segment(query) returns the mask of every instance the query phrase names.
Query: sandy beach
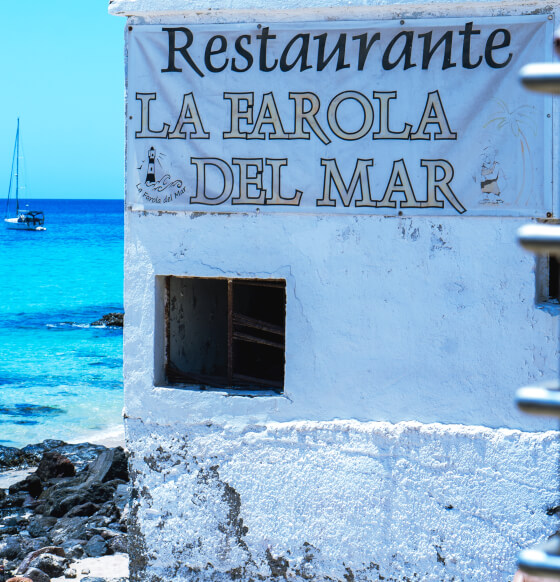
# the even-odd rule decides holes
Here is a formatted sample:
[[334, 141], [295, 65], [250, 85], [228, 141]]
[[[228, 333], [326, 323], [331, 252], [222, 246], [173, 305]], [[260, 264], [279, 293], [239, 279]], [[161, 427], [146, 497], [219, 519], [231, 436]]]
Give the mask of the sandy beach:
[[[127, 554], [115, 554], [110, 556], [104, 556], [97, 558], [86, 558], [73, 562], [70, 567], [75, 570], [77, 574], [76, 578], [70, 579], [78, 581], [86, 577], [101, 577], [107, 579], [129, 577], [129, 560]], [[55, 578], [51, 578], [51, 582], [68, 582], [69, 578], [62, 576]], [[83, 574], [87, 569], [90, 573]]]
[[72, 444], [84, 442], [88, 442], [94, 444], [99, 444], [108, 447], [112, 447], [121, 446], [125, 449], [125, 443], [124, 426], [123, 424], [100, 431], [94, 431], [87, 433], [85, 433], [79, 437], [67, 441]]

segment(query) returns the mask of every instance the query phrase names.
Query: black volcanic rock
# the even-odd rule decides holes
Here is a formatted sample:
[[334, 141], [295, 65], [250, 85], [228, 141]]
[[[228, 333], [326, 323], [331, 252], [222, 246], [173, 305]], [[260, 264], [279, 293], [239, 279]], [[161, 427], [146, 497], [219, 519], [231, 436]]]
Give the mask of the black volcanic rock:
[[120, 479], [124, 481], [129, 481], [128, 468], [128, 457], [121, 446], [109, 450], [112, 451], [112, 457], [109, 469], [101, 481], [107, 482], [116, 479]]
[[46, 546], [31, 552], [26, 555], [19, 567], [16, 573], [21, 574], [29, 568], [31, 567], [31, 563], [41, 555], [48, 554], [52, 556], [56, 556], [61, 558], [65, 558], [65, 554], [64, 549], [58, 546]]
[[66, 513], [67, 517], [90, 517], [100, 509], [100, 506], [94, 503], [88, 501], [82, 504], [74, 506]]
[[40, 443], [31, 444], [21, 449], [21, 451], [31, 457], [34, 457], [38, 463], [42, 457], [45, 452], [55, 449], [66, 444], [64, 441], [52, 439], [47, 439]]
[[11, 560], [17, 557], [20, 551], [20, 544], [18, 538], [14, 536], [8, 536], [3, 539], [0, 543], [0, 558], [4, 558], [8, 560]]
[[101, 557], [107, 553], [107, 544], [105, 540], [99, 535], [94, 535], [87, 543], [84, 548], [87, 555], [91, 557]]
[[42, 553], [31, 561], [29, 565], [30, 568], [35, 568], [45, 573], [50, 577], [57, 577], [62, 575], [68, 564], [68, 560], [64, 557], [58, 555], [47, 553]]
[[24, 450], [13, 447], [0, 446], [0, 469], [6, 469], [23, 467], [35, 460], [35, 457]]
[[[21, 578], [29, 572], [31, 582], [47, 582], [45, 576], [60, 576], [69, 566], [69, 562], [84, 556], [99, 556], [127, 551], [126, 522], [130, 492], [128, 484], [128, 455], [121, 447], [109, 448], [88, 443], [70, 444], [59, 441], [49, 440], [20, 449], [4, 447], [6, 464], [21, 467], [39, 465], [37, 471], [11, 486], [8, 491], [0, 490], [0, 565], [4, 562], [6, 573], [16, 571]], [[4, 577], [0, 572], [0, 582]]]
[[97, 458], [100, 452], [107, 449], [102, 445], [87, 443], [69, 444], [59, 440], [50, 439], [39, 443], [28, 445], [20, 449], [13, 447], [0, 446], [0, 471], [15, 468], [22, 468], [30, 466], [38, 466], [45, 452], [56, 452], [63, 456], [68, 457], [75, 466], [77, 471], [81, 470], [89, 463]]
[[37, 498], [41, 493], [43, 489], [42, 485], [41, 480], [37, 475], [33, 474], [28, 476], [24, 480], [11, 485], [9, 488], [10, 495], [24, 491], [30, 494], [33, 498]]
[[124, 319], [124, 313], [113, 312], [103, 316], [98, 320], [91, 323], [92, 326], [96, 326], [103, 327], [103, 326], [110, 327], [123, 327]]
[[72, 462], [65, 456], [56, 451], [48, 451], [44, 453], [35, 475], [44, 481], [54, 478], [67, 477], [72, 477], [77, 473]]
[[100, 453], [107, 449], [102, 445], [87, 443], [69, 444], [63, 443], [53, 449], [52, 449], [68, 458], [74, 464], [77, 473], [84, 470], [89, 463], [96, 460]]
[[30, 568], [24, 572], [23, 576], [30, 579], [33, 582], [50, 582], [50, 578], [48, 574], [36, 568]]

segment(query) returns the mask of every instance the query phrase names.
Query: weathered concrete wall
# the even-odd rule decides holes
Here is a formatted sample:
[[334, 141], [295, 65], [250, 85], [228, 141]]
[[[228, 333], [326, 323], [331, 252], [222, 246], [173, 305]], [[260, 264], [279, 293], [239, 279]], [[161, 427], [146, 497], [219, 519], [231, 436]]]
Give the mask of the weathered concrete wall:
[[[534, 258], [515, 244], [515, 232], [524, 219], [484, 218], [413, 219], [376, 217], [261, 216], [137, 213], [128, 214], [126, 296], [127, 328], [125, 332], [126, 414], [165, 423], [182, 420], [187, 409], [191, 420], [245, 416], [278, 421], [354, 418], [360, 420], [442, 422], [536, 430], [556, 428], [554, 422], [517, 413], [512, 400], [517, 386], [557, 375], [557, 319], [550, 313], [535, 308]], [[206, 277], [286, 278], [286, 393], [282, 396], [252, 398], [224, 397], [223, 393], [158, 388], [162, 374], [163, 336], [154, 331], [154, 320], [162, 321], [162, 298], [156, 295], [155, 274]]]
[[[440, 220], [385, 218], [291, 217], [288, 227], [280, 216], [249, 216], [129, 213], [127, 231], [125, 363], [127, 431], [138, 495], [134, 508], [133, 574], [137, 580], [248, 579], [279, 577], [349, 580], [510, 580], [518, 550], [556, 530], [557, 519], [545, 513], [556, 504], [556, 448], [553, 435], [484, 428], [466, 424], [536, 430], [556, 427], [554, 422], [517, 414], [512, 401], [515, 387], [557, 373], [556, 317], [534, 307], [534, 258], [518, 249], [513, 236], [522, 219]], [[164, 319], [155, 275], [285, 277], [287, 282], [286, 394], [251, 398], [220, 391], [184, 390], [162, 386], [162, 330], [153, 324]], [[458, 425], [391, 424], [369, 420], [462, 423]]]
[[[556, 422], [517, 414], [512, 402], [517, 386], [558, 375], [558, 328], [555, 314], [534, 308], [534, 258], [515, 246], [515, 230], [527, 221], [513, 218], [406, 218], [371, 216], [258, 215], [142, 212], [127, 210], [125, 289], [125, 417], [135, 483], [131, 548], [133, 579], [141, 581], [262, 579], [438, 581], [511, 580], [517, 551], [555, 531], [558, 519], [547, 511], [558, 504], [556, 481], [558, 449], [553, 432], [540, 432], [555, 428]], [[211, 277], [257, 277], [286, 279], [286, 375], [284, 395], [249, 398], [229, 393], [165, 387], [163, 371], [163, 282], [164, 275]], [[376, 6], [363, 2], [268, 3], [264, 0], [207, 4], [169, 0], [114, 0], [111, 12], [131, 16], [130, 23], [253, 21], [266, 15], [267, 21], [487, 15], [552, 11], [544, 2], [455, 2], [418, 4], [389, 2]]]
[[557, 518], [546, 514], [559, 501], [554, 475], [558, 446], [555, 434], [414, 423], [363, 423], [352, 421], [274, 423], [188, 423], [169, 426], [136, 420], [128, 422], [128, 434], [132, 448], [132, 464], [138, 496], [132, 508], [135, 521], [131, 541], [131, 566], [134, 579], [147, 581], [172, 580], [229, 580], [288, 579], [293, 580], [496, 581], [511, 580], [518, 548], [532, 543], [557, 526]]

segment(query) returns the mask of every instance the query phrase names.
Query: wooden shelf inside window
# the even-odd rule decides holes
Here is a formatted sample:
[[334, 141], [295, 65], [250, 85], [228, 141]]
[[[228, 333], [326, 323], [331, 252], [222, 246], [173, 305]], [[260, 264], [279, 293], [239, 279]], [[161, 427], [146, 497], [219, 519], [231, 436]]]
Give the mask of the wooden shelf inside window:
[[[275, 388], [283, 388], [285, 348], [285, 281], [269, 281], [228, 279], [228, 381], [232, 383], [247, 383], [261, 386], [266, 385]], [[269, 318], [266, 318], [266, 303], [273, 304], [270, 300], [273, 295], [278, 295], [278, 300], [281, 304], [281, 310], [276, 305]], [[258, 317], [246, 312], [253, 310], [263, 314]], [[265, 367], [269, 359], [270, 368]], [[253, 348], [245, 344], [255, 344]]]

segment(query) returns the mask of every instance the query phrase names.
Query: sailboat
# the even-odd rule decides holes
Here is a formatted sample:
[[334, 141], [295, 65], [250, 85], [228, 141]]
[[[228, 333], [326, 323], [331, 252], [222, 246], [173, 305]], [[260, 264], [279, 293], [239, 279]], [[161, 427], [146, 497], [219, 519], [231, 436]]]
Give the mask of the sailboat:
[[[19, 181], [20, 138], [19, 118], [18, 117], [17, 127], [9, 186], [4, 223], [6, 228], [16, 230], [22, 230], [43, 231], [47, 229], [44, 226], [45, 217], [43, 212], [39, 211], [20, 208], [19, 195], [20, 186]], [[10, 216], [10, 200], [12, 193], [12, 186], [15, 186], [15, 194], [16, 208], [15, 216]]]

